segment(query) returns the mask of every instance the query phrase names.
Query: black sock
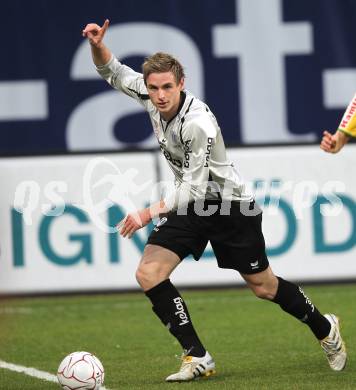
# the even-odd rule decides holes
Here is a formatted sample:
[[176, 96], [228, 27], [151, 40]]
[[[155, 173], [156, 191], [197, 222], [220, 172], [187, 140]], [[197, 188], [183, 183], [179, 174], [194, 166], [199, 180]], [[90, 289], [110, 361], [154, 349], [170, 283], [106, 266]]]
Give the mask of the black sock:
[[300, 287], [279, 277], [278, 278], [279, 282], [277, 292], [273, 302], [279, 304], [282, 309], [296, 318], [308, 325], [316, 337], [320, 340], [328, 336], [331, 326], [329, 322], [316, 308]]
[[150, 299], [153, 305], [153, 310], [163, 323], [169, 330], [172, 335], [177, 339], [184, 350], [188, 351], [189, 355], [198, 357], [202, 357], [205, 355], [206, 351], [198, 337], [191, 321], [185, 302], [169, 279], [167, 279], [156, 286], [145, 292], [146, 296]]

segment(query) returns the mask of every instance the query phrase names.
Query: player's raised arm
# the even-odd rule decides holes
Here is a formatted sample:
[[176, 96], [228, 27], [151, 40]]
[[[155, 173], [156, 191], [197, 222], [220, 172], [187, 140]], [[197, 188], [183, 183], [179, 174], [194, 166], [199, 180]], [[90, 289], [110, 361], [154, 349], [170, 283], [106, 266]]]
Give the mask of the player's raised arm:
[[109, 21], [107, 18], [102, 26], [95, 23], [88, 23], [82, 31], [83, 37], [87, 38], [90, 44], [93, 61], [100, 76], [110, 84], [114, 88], [137, 100], [142, 105], [146, 108], [148, 101], [147, 90], [144, 83], [142, 74], [134, 71], [134, 70], [120, 62], [106, 45], [103, 43], [104, 37], [109, 26]]
[[109, 25], [109, 21], [107, 18], [104, 23], [101, 27], [97, 24], [93, 23], [88, 23], [82, 32], [82, 36], [87, 38], [91, 46], [91, 50], [94, 64], [97, 66], [101, 66], [106, 64], [110, 61], [112, 54], [110, 50], [104, 45], [103, 40], [104, 37]]

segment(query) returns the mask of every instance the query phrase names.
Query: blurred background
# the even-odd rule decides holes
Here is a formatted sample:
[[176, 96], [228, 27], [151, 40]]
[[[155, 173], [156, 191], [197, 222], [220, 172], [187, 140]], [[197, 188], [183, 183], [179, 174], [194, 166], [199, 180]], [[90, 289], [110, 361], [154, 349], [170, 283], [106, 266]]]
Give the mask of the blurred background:
[[5, 34], [2, 41], [2, 50], [0, 96], [0, 129], [2, 136], [0, 150], [3, 154], [40, 152], [117, 149], [129, 146], [143, 147], [155, 145], [147, 118], [134, 103], [119, 104], [126, 98], [114, 94], [98, 77], [92, 66], [88, 44], [81, 36], [81, 31], [88, 22], [102, 24], [107, 17], [111, 22], [106, 42], [115, 54], [126, 63], [139, 71], [144, 57], [158, 50], [167, 51], [177, 56], [185, 66], [187, 75], [187, 87], [207, 102], [218, 117], [227, 145], [248, 144], [315, 142], [319, 140], [323, 129], [337, 127], [341, 114], [354, 93], [356, 81], [356, 53], [354, 47], [356, 5], [354, 1], [320, 0], [311, 1], [253, 0], [199, 0], [113, 1], [105, 0], [99, 5], [94, 1], [28, 1], [15, 0], [3, 2], [2, 11]]
[[[173, 180], [160, 156], [148, 117], [135, 102], [111, 89], [95, 72], [88, 43], [80, 34], [88, 22], [102, 24], [106, 18], [111, 19], [105, 42], [119, 59], [139, 72], [144, 57], [158, 51], [166, 51], [176, 56], [186, 68], [186, 87], [208, 104], [218, 119], [231, 158], [266, 209], [264, 227], [269, 255], [275, 270], [290, 279], [306, 281], [356, 280], [356, 181], [351, 169], [356, 163], [356, 145], [350, 144], [337, 155], [322, 154], [318, 146], [324, 129], [335, 131], [347, 106], [356, 90], [356, 52], [354, 43], [356, 32], [356, 2], [349, 0], [210, 0], [100, 1], [7, 1], [2, 2], [2, 60], [0, 64], [0, 175], [2, 190], [0, 196], [0, 266], [0, 294], [127, 289], [136, 288], [134, 273], [149, 230], [139, 231], [131, 241], [121, 239], [110, 228], [132, 207], [143, 207], [157, 198], [160, 187], [154, 183]], [[201, 265], [188, 260], [175, 276], [177, 285], [214, 285], [242, 283], [233, 272], [217, 271], [214, 256], [208, 247]]]

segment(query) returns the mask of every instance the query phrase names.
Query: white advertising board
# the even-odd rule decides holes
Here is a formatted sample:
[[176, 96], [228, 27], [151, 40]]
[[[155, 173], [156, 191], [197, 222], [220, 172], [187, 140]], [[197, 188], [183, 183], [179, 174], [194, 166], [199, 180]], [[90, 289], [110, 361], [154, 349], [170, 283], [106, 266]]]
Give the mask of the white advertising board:
[[[127, 211], [144, 207], [158, 198], [157, 162], [155, 153], [134, 153], [21, 158], [0, 158], [0, 176], [2, 187], [0, 194], [0, 294], [38, 293], [117, 290], [139, 288], [134, 274], [151, 227], [138, 231], [131, 240], [120, 237], [115, 231], [115, 226]], [[270, 263], [276, 274], [294, 281], [319, 281], [356, 279], [356, 180], [352, 170], [356, 163], [356, 145], [349, 144], [339, 155], [329, 155], [321, 152], [317, 146], [228, 149], [229, 157], [256, 194], [256, 199], [264, 208], [263, 226]], [[209, 246], [199, 263], [187, 258], [174, 272], [171, 278], [177, 286], [208, 286], [244, 283], [236, 271], [219, 269]], [[172, 181], [172, 175], [164, 159], [159, 158], [160, 181]]]
[[125, 154], [115, 155], [101, 155], [19, 158], [0, 159], [2, 190], [0, 196], [0, 213], [1, 221], [0, 244], [1, 248], [0, 265], [0, 293], [18, 293], [122, 289], [136, 287], [135, 272], [147, 235], [145, 230], [138, 232], [132, 240], [121, 239], [111, 226], [115, 226], [128, 210], [144, 207], [149, 200], [146, 195], [153, 189], [156, 182], [154, 156], [150, 153]]

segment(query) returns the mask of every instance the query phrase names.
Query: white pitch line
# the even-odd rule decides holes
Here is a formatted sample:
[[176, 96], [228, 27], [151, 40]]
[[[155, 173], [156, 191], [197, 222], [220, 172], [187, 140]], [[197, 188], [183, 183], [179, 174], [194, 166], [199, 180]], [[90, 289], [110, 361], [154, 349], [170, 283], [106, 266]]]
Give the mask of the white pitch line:
[[33, 314], [33, 310], [32, 308], [20, 307], [16, 307], [6, 306], [0, 308], [0, 315], [5, 314]]
[[[51, 382], [53, 382], [58, 384], [58, 380], [56, 376], [47, 372], [36, 369], [31, 367], [27, 367], [10, 363], [0, 360], [0, 368], [8, 369], [8, 370], [24, 374], [33, 377]], [[110, 390], [106, 388], [102, 386], [99, 390]]]
[[39, 370], [31, 367], [27, 367], [10, 363], [0, 360], [0, 368], [2, 368], [21, 373], [34, 377], [48, 381], [58, 383], [58, 380], [56, 376], [44, 371]]

